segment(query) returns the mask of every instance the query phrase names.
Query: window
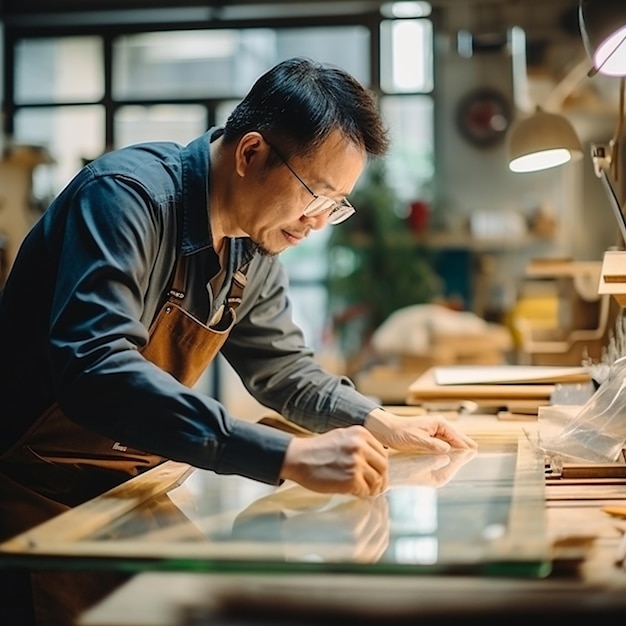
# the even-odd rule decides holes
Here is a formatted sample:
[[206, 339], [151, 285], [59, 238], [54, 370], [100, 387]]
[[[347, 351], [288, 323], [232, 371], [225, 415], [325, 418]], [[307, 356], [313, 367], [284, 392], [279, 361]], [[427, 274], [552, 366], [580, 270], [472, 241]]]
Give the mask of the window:
[[126, 105], [118, 109], [114, 118], [115, 148], [135, 143], [154, 140], [173, 140], [185, 144], [201, 134], [207, 129], [207, 112], [205, 107], [198, 105], [169, 104], [165, 105]]
[[433, 89], [432, 25], [430, 21], [425, 19], [402, 19], [400, 20], [386, 20], [381, 23], [381, 88], [388, 93], [404, 93], [429, 92]]
[[293, 56], [308, 56], [323, 61], [338, 62], [365, 84], [370, 84], [368, 53], [370, 44], [368, 30], [361, 26], [276, 29], [265, 28], [221, 29], [145, 33], [123, 36], [115, 40], [113, 48], [114, 67], [113, 76], [113, 95], [116, 100], [126, 100], [170, 98], [242, 98], [259, 75], [281, 60]]
[[15, 100], [17, 104], [42, 103], [60, 103], [94, 101], [101, 99], [104, 93], [103, 52], [103, 45], [100, 37], [90, 36], [88, 37], [70, 37], [23, 39], [17, 42], [15, 53]]
[[41, 179], [35, 176], [33, 192], [35, 196], [54, 195], [66, 184], [86, 160], [90, 160], [101, 154], [105, 150], [104, 137], [104, 108], [99, 105], [77, 106], [63, 106], [54, 107], [50, 106], [18, 109], [15, 118], [15, 142], [20, 144], [47, 146], [55, 161], [50, 177], [46, 177], [46, 188], [40, 186]]
[[[381, 110], [391, 130], [390, 182], [405, 204], [428, 191], [433, 172], [433, 30], [425, 2], [386, 4], [383, 15], [374, 23], [370, 14], [325, 18], [291, 17], [288, 24], [277, 16], [274, 25], [269, 17], [232, 28], [225, 19], [211, 28], [179, 27], [174, 21], [170, 29], [139, 24], [86, 26], [82, 35], [69, 34], [62, 26], [42, 26], [40, 32], [10, 33], [14, 58], [14, 83], [12, 93], [7, 92], [14, 142], [46, 146], [57, 162], [52, 179], [46, 177], [39, 195], [56, 193], [83, 164], [108, 149], [146, 140], [165, 139], [186, 143], [214, 124], [221, 124], [255, 79], [273, 64], [292, 56], [305, 56], [339, 65], [380, 95]], [[294, 314], [311, 346], [320, 347], [326, 327], [326, 229], [282, 255], [291, 277]], [[380, 42], [380, 50], [371, 49]]]

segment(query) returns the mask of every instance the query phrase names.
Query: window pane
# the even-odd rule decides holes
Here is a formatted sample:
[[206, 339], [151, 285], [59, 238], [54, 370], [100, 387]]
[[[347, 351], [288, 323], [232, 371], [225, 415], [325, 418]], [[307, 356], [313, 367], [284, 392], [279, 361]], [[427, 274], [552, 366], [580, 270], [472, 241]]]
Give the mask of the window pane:
[[328, 313], [328, 295], [325, 286], [321, 283], [304, 285], [292, 284], [289, 290], [289, 294], [293, 307], [293, 318], [302, 330], [307, 345], [315, 350], [319, 350], [325, 341], [325, 333], [327, 329]]
[[294, 307], [294, 319], [303, 328], [308, 344], [317, 348], [323, 340], [323, 334], [328, 314], [327, 292], [323, 284], [328, 272], [328, 256], [326, 250], [326, 246], [330, 233], [331, 226], [318, 231], [311, 231], [307, 239], [297, 246], [289, 248], [281, 254], [281, 258], [287, 270], [291, 282], [290, 294]]
[[323, 280], [327, 274], [327, 258], [325, 254], [326, 245], [329, 238], [332, 226], [329, 226], [321, 230], [311, 231], [308, 237], [298, 245], [287, 249], [281, 254], [281, 258], [289, 269], [289, 273], [293, 280], [306, 281]]
[[226, 124], [227, 119], [231, 112], [232, 112], [239, 102], [239, 100], [225, 100], [218, 104], [216, 108], [215, 115], [215, 124], [218, 126], [222, 126]]
[[[252, 49], [240, 51], [240, 33], [235, 30], [204, 30], [200, 31], [179, 31], [122, 36], [115, 42], [113, 50], [114, 70], [113, 94], [116, 99], [136, 99], [158, 97], [200, 97], [207, 96], [218, 97], [244, 94], [249, 83], [264, 68], [264, 60], [257, 50], [272, 46], [272, 32], [257, 33], [257, 39], [251, 43]], [[244, 70], [253, 71], [251, 76]]]
[[16, 44], [15, 82], [15, 103], [35, 103], [80, 102], [99, 100], [103, 94], [103, 55], [100, 37], [67, 37], [63, 38], [25, 39]]
[[381, 100], [381, 112], [391, 132], [391, 145], [387, 160], [387, 176], [389, 184], [395, 189], [401, 199], [408, 202], [418, 199], [430, 199], [431, 187], [434, 174], [434, 106], [430, 96], [384, 96]]
[[207, 129], [207, 116], [205, 107], [197, 105], [163, 105], [143, 106], [134, 105], [122, 107], [116, 112], [114, 120], [116, 147], [120, 147], [139, 142], [157, 140], [170, 140], [185, 144], [201, 134]]
[[364, 85], [369, 86], [371, 81], [369, 57], [370, 51], [370, 34], [367, 28], [359, 26], [340, 26], [336, 27], [320, 27], [304, 29], [286, 29], [277, 31], [277, 48], [275, 57], [270, 65], [294, 56], [302, 56], [313, 58], [318, 61], [334, 64], [349, 72]]
[[433, 89], [432, 23], [428, 20], [422, 19], [410, 20], [386, 20], [381, 23], [381, 86], [384, 91], [391, 93], [429, 92]]
[[114, 70], [113, 95], [119, 100], [167, 97], [203, 97], [222, 98], [243, 97], [257, 77], [279, 61], [292, 56], [310, 56], [322, 61], [336, 62], [339, 58], [342, 66], [365, 84], [369, 84], [369, 31], [362, 26], [289, 29], [263, 29], [179, 31], [140, 34], [120, 37], [115, 43], [113, 52]]
[[18, 110], [15, 117], [15, 143], [39, 145], [47, 147], [57, 163], [52, 168], [52, 185], [54, 193], [58, 192], [80, 168], [86, 160], [90, 160], [104, 152], [104, 110], [100, 105], [85, 106], [48, 107]]

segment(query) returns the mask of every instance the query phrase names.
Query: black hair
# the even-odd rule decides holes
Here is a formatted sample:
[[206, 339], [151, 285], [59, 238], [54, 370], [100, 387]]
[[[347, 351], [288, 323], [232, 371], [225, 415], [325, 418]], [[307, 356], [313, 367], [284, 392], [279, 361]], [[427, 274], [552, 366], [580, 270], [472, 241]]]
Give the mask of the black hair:
[[259, 77], [243, 100], [237, 105], [225, 124], [223, 138], [226, 143], [238, 140], [247, 132], [258, 131], [272, 144], [280, 147], [281, 154], [286, 158], [296, 155], [307, 155], [319, 147], [332, 131], [337, 129], [349, 140], [362, 147], [369, 156], [383, 156], [389, 148], [388, 130], [384, 127], [373, 93], [366, 89], [350, 74], [336, 66], [321, 63], [302, 57], [297, 57], [281, 62]]

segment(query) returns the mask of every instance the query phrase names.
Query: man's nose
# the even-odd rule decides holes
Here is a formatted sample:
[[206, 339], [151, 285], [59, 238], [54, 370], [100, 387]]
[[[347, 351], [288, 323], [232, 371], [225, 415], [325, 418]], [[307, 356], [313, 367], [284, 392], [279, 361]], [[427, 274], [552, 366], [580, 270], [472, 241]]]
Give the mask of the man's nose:
[[328, 220], [330, 212], [326, 211], [316, 216], [309, 216], [303, 215], [302, 218], [306, 223], [310, 225], [312, 229], [316, 230], [320, 230], [324, 228], [328, 224]]

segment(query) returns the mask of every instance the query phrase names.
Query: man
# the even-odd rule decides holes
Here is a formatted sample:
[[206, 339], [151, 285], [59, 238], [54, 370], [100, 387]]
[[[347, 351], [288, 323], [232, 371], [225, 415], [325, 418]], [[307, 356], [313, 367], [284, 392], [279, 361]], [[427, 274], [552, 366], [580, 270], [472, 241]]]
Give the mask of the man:
[[[381, 493], [387, 485], [387, 448], [445, 453], [452, 448], [473, 448], [476, 444], [441, 418], [405, 418], [388, 413], [358, 393], [347, 379], [323, 372], [291, 319], [286, 275], [276, 255], [303, 240], [312, 230], [345, 220], [354, 210], [347, 200], [369, 157], [383, 156], [389, 143], [372, 97], [354, 78], [339, 69], [298, 58], [283, 62], [261, 76], [222, 128], [212, 129], [186, 146], [160, 141], [109, 152], [82, 169], [58, 196], [25, 239], [0, 297], [0, 344], [3, 423], [0, 438], [0, 538], [7, 537], [83, 501], [169, 458], [225, 474], [234, 473], [272, 484], [288, 479], [315, 491], [369, 496]], [[193, 386], [219, 349], [255, 398], [295, 423], [322, 434], [306, 439], [230, 416], [224, 406]]]

